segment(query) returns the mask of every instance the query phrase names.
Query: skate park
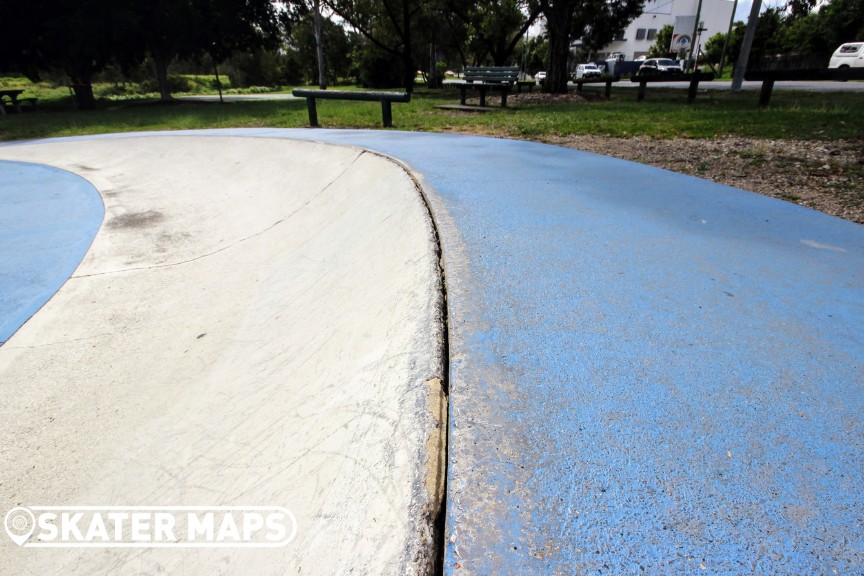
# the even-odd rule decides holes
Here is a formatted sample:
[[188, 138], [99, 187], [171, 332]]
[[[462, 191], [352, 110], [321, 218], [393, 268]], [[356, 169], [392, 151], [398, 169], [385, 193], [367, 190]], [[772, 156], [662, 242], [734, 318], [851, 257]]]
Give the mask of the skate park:
[[3, 540], [3, 556], [17, 574], [140, 572], [160, 567], [172, 573], [617, 574], [857, 573], [864, 564], [862, 414], [864, 399], [864, 230], [861, 226], [784, 202], [648, 166], [547, 145], [478, 137], [386, 131], [234, 129], [98, 136], [11, 143], [0, 146], [0, 195], [6, 240], [0, 283], [4, 295], [0, 358], [3, 405], [2, 509], [32, 505], [280, 505], [296, 515], [297, 536], [284, 547], [269, 549], [32, 550]]

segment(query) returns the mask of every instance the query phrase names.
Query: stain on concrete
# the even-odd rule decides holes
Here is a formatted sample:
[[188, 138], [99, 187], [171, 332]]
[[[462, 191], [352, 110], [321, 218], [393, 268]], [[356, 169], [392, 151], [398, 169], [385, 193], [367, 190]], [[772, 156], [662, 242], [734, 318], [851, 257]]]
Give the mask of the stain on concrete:
[[155, 211], [147, 211], [143, 212], [133, 213], [113, 217], [107, 224], [107, 228], [118, 229], [140, 229], [153, 226], [164, 220], [164, 216], [161, 212]]

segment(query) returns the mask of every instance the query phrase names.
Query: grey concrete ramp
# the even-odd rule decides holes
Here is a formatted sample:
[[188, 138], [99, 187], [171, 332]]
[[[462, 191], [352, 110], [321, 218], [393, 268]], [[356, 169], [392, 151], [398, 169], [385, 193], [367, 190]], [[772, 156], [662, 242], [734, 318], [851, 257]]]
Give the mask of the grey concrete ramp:
[[342, 573], [408, 574], [425, 572], [434, 558], [431, 527], [441, 498], [445, 401], [441, 388], [443, 348], [442, 301], [436, 239], [425, 205], [409, 175], [387, 159], [353, 148], [257, 138], [189, 138], [173, 136], [16, 145], [0, 148], [0, 158], [53, 165], [84, 176], [102, 193], [106, 218], [83, 262], [57, 294], [0, 348], [0, 439], [0, 507], [48, 505], [221, 506], [281, 506], [296, 516], [296, 538], [285, 546], [267, 548], [29, 549], [0, 538], [3, 571], [19, 575], [123, 573], [211, 574]]

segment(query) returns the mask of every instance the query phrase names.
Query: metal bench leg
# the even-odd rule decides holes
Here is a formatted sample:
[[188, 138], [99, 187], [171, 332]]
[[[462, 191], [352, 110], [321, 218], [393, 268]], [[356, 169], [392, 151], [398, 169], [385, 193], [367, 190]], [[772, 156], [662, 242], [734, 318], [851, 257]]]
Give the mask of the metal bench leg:
[[466, 105], [466, 89], [463, 85], [459, 87], [460, 91], [460, 103], [462, 106]]
[[762, 84], [759, 99], [759, 106], [765, 108], [763, 107], [768, 107], [771, 97], [773, 89], [774, 81], [772, 80], [765, 80]]
[[481, 87], [479, 88], [480, 92], [480, 106], [482, 107], [486, 107], [486, 89], [485, 87]]
[[315, 98], [309, 97], [307, 99], [307, 106], [309, 118], [309, 122], [311, 127], [319, 127], [317, 113], [316, 103]]
[[383, 127], [392, 127], [392, 111], [391, 102], [388, 100], [381, 100]]
[[502, 108], [507, 107], [507, 99], [509, 91], [509, 89], [502, 89], [501, 92], [501, 106]]

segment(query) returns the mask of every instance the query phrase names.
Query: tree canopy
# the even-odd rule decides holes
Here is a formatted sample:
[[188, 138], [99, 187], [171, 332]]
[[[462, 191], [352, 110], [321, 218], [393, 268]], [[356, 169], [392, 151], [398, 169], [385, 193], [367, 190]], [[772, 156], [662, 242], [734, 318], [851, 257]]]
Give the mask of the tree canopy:
[[[418, 68], [424, 71], [431, 85], [437, 85], [444, 68], [471, 65], [511, 65], [521, 60], [533, 73], [541, 67], [547, 69], [546, 91], [566, 91], [573, 43], [580, 40], [583, 54], [603, 48], [641, 12], [644, 0], [335, 0], [126, 0], [32, 0], [7, 4], [0, 22], [0, 35], [9, 47], [0, 63], [4, 72], [19, 72], [33, 79], [62, 74], [84, 107], [94, 105], [91, 85], [95, 76], [105, 69], [129, 73], [151, 64], [163, 100], [170, 99], [168, 67], [175, 62], [231, 63], [244, 67], [244, 75], [273, 82], [286, 78], [316, 81], [322, 85], [348, 77], [370, 86], [401, 86], [411, 91]], [[864, 39], [864, 0], [792, 0], [782, 9], [770, 9], [761, 13], [750, 61], [782, 55], [812, 62], [826, 61], [839, 44]], [[725, 34], [717, 34], [705, 42], [706, 62], [716, 66], [726, 43]], [[662, 27], [650, 52], [651, 56], [666, 56], [672, 26]], [[733, 28], [726, 59], [734, 62], [740, 48], [744, 25]], [[543, 36], [526, 39], [526, 30], [541, 17], [547, 26]]]
[[597, 49], [607, 44], [643, 11], [644, 0], [534, 0], [545, 18], [549, 43], [549, 66], [544, 86], [547, 91], [556, 92], [566, 92], [569, 75], [568, 65], [571, 42], [575, 40], [581, 40], [590, 47]]
[[217, 61], [222, 61], [234, 52], [264, 46], [275, 46], [278, 30], [275, 6], [270, 0], [246, 0], [240, 3], [229, 0], [129, 0], [125, 2], [106, 0], [33, 0], [4, 4], [4, 18], [0, 19], [0, 32], [7, 46], [16, 46], [16, 50], [6, 50], [4, 68], [37, 79], [43, 74], [58, 70], [64, 72], [75, 91], [81, 107], [91, 107], [94, 103], [91, 84], [94, 76], [112, 62], [127, 69], [139, 64], [148, 54], [154, 61], [163, 99], [168, 99], [167, 65], [177, 56], [196, 57], [207, 55]]

